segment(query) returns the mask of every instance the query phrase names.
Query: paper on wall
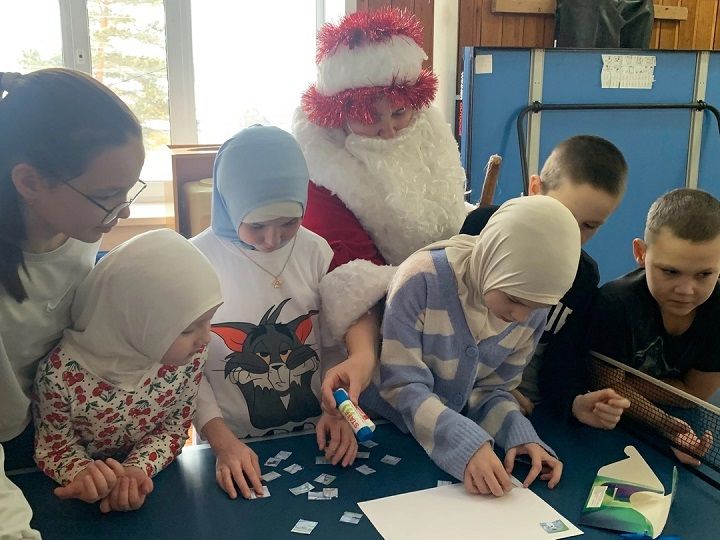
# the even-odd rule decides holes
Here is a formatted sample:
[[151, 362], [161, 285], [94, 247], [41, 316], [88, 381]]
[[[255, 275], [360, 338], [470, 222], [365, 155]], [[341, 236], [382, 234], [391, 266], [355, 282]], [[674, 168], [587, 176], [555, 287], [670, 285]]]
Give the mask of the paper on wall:
[[492, 74], [493, 70], [492, 55], [488, 54], [484, 54], [480, 55], [476, 55], [475, 58], [474, 71], [476, 75], [481, 74]]
[[651, 89], [654, 81], [654, 71], [656, 64], [656, 56], [620, 55], [602, 54], [603, 67], [601, 73], [601, 88]]

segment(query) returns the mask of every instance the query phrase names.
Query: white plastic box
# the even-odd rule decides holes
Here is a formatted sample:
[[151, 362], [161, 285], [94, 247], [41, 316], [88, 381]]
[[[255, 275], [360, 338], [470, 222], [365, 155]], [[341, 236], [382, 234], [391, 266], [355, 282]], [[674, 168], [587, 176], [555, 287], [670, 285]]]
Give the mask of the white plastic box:
[[210, 225], [211, 217], [212, 183], [212, 178], [208, 178], [195, 181], [186, 182], [181, 186], [183, 191], [181, 204], [184, 212], [185, 221], [189, 226], [190, 232], [190, 236], [195, 236], [204, 230]]

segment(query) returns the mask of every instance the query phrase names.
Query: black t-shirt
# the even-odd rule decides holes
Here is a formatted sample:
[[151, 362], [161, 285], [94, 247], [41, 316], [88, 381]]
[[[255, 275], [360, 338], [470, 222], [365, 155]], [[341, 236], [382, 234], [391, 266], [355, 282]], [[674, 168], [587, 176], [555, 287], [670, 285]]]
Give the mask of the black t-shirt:
[[[587, 378], [586, 361], [588, 344], [586, 331], [590, 309], [599, 281], [599, 274], [597, 264], [586, 252], [582, 251], [575, 279], [570, 289], [557, 305], [552, 307], [548, 315], [546, 327], [530, 363], [526, 368], [520, 388], [530, 399], [547, 401], [556, 411], [566, 415], [570, 413], [573, 398], [577, 395], [585, 392], [587, 388]], [[468, 215], [461, 229], [461, 234], [478, 235], [499, 206], [478, 207]]]
[[648, 288], [644, 269], [638, 269], [612, 282], [605, 284], [600, 290], [592, 310], [591, 339], [594, 350], [657, 378], [681, 378], [691, 369], [707, 372], [720, 372], [720, 333], [717, 326], [720, 321], [720, 285], [716, 285], [709, 299], [698, 308], [691, 326], [683, 334], [676, 336], [668, 334], [664, 326], [660, 309]]

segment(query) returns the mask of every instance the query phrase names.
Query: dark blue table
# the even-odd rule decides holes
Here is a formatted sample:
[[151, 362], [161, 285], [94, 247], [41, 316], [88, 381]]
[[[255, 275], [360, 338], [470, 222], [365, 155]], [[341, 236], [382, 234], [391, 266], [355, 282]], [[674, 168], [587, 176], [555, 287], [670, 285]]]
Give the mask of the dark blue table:
[[[251, 444], [262, 462], [283, 449], [294, 453], [276, 469], [282, 476], [268, 483], [272, 498], [253, 500], [230, 500], [215, 484], [214, 455], [206, 446], [187, 448], [176, 462], [156, 477], [154, 491], [140, 511], [102, 515], [95, 506], [75, 501], [59, 501], [52, 493], [53, 483], [38, 471], [10, 476], [24, 492], [34, 510], [33, 526], [40, 530], [45, 540], [61, 540], [111, 538], [136, 539], [246, 539], [303, 538], [289, 532], [300, 518], [320, 522], [310, 537], [314, 539], [366, 539], [380, 537], [366, 516], [356, 525], [338, 522], [344, 511], [360, 512], [357, 502], [436, 486], [438, 480], [452, 479], [431, 462], [417, 443], [390, 425], [380, 425], [374, 438], [380, 445], [372, 449], [370, 460], [358, 460], [352, 469], [315, 465], [317, 450], [314, 434], [259, 441]], [[601, 466], [624, 457], [623, 448], [630, 443], [636, 446], [668, 490], [674, 460], [619, 430], [607, 432], [557, 421], [539, 409], [532, 418], [538, 430], [566, 463], [563, 478], [554, 491], [538, 480], [531, 489], [576, 525], [597, 469]], [[681, 535], [684, 540], [720, 539], [720, 492], [681, 467], [676, 497], [664, 533]], [[308, 501], [306, 495], [293, 496], [288, 489], [309, 480], [319, 491], [323, 486], [312, 481], [323, 471], [338, 477], [330, 486], [339, 488], [339, 498], [327, 501]], [[580, 538], [592, 539], [618, 538], [617, 533], [581, 526], [586, 534]], [[379, 461], [386, 454], [402, 457], [402, 461], [393, 467]], [[305, 469], [292, 476], [281, 469], [293, 463], [301, 464]], [[366, 463], [376, 470], [375, 474], [364, 476], [353, 468]], [[522, 479], [528, 467], [517, 466], [516, 475]], [[274, 470], [263, 466], [263, 472]]]

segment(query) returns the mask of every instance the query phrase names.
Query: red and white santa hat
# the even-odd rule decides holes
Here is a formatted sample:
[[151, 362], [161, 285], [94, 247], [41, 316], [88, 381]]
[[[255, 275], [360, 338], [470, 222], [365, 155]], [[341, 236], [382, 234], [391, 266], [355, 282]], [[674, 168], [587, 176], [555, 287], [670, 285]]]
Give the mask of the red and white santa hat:
[[348, 15], [336, 25], [326, 24], [320, 30], [317, 37], [317, 81], [302, 96], [302, 107], [309, 120], [315, 124], [328, 128], [339, 128], [344, 126], [350, 119], [369, 124], [374, 123], [372, 103], [386, 96], [395, 107], [405, 107], [418, 110], [429, 106], [434, 98], [437, 90], [437, 77], [430, 70], [422, 69], [422, 63], [427, 57], [422, 47], [422, 26], [416, 18], [403, 10], [386, 8], [370, 12], [358, 12]]

